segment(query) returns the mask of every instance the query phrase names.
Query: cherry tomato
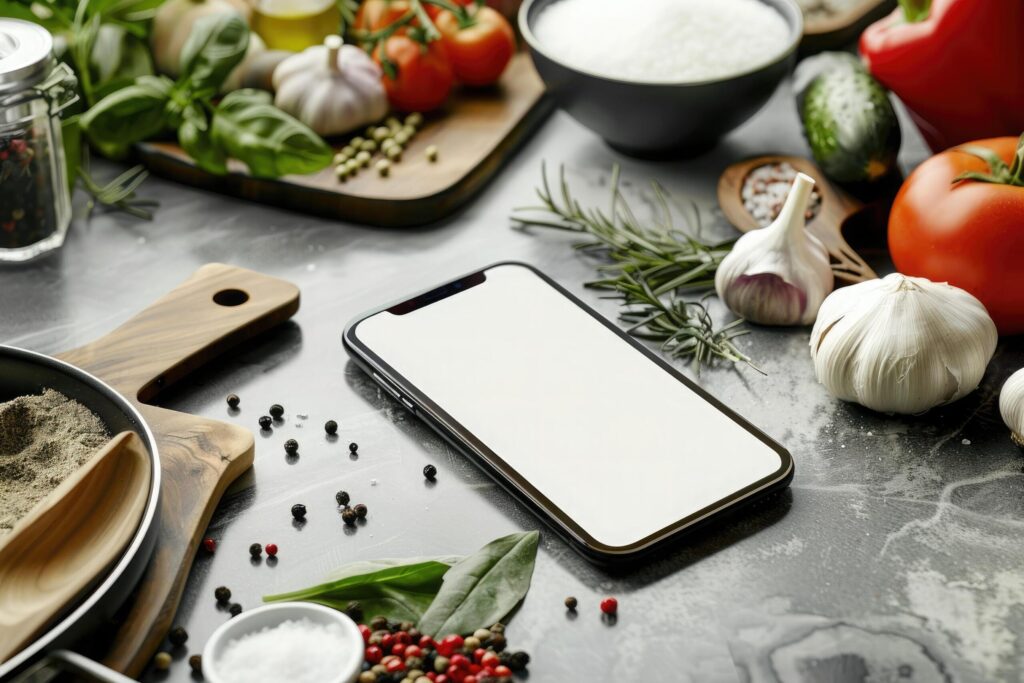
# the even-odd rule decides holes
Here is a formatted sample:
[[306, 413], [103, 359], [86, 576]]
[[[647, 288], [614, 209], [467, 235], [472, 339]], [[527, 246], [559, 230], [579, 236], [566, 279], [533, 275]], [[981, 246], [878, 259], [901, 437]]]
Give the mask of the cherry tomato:
[[[953, 184], [953, 179], [964, 171], [988, 172], [988, 165], [978, 157], [954, 148], [933, 156], [922, 164], [907, 178], [896, 197], [890, 214], [888, 240], [892, 259], [900, 272], [954, 285], [971, 293], [984, 304], [1002, 335], [1024, 333], [1024, 231], [1024, 187], [967, 180]], [[1017, 146], [1017, 138], [1005, 137], [976, 141], [969, 145], [991, 149], [1008, 164], [1012, 162]]]
[[409, 11], [410, 6], [407, 0], [366, 0], [360, 4], [354, 22], [354, 26], [357, 30], [370, 31], [376, 31], [384, 28], [404, 16]]
[[470, 24], [461, 27], [458, 17], [451, 11], [442, 11], [437, 15], [435, 22], [451, 60], [455, 76], [460, 82], [473, 86], [491, 85], [498, 80], [514, 54], [516, 47], [514, 31], [508, 21], [497, 11], [488, 6], [469, 10]]
[[395, 35], [388, 38], [382, 47], [375, 51], [376, 60], [382, 63], [381, 50], [395, 66], [397, 72], [394, 79], [386, 73], [382, 79], [390, 103], [395, 109], [408, 112], [413, 111], [421, 112], [436, 109], [445, 102], [452, 88], [454, 80], [453, 71], [444, 47], [439, 41], [432, 41], [424, 45], [405, 35]]

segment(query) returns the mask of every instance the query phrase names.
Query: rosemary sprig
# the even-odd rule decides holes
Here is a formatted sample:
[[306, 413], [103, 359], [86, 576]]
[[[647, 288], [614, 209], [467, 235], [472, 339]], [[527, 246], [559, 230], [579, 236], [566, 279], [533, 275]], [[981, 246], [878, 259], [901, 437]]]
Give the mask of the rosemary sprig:
[[739, 319], [717, 329], [704, 302], [679, 299], [679, 293], [703, 290], [713, 287], [715, 270], [732, 247], [732, 241], [709, 243], [700, 238], [701, 222], [699, 209], [693, 201], [688, 202], [693, 230], [691, 235], [675, 227], [669, 195], [656, 182], [651, 185], [658, 210], [647, 228], [639, 221], [620, 191], [620, 167], [614, 165], [610, 206], [607, 212], [595, 207], [584, 208], [572, 194], [565, 176], [564, 167], [560, 169], [558, 195], [552, 192], [545, 166], [542, 166], [542, 186], [536, 191], [541, 205], [516, 209], [512, 216], [513, 226], [519, 229], [538, 227], [563, 230], [582, 234], [591, 238], [574, 245], [577, 250], [606, 262], [597, 267], [600, 277], [587, 283], [588, 287], [611, 291], [624, 302], [620, 317], [634, 336], [660, 342], [662, 351], [673, 358], [691, 357], [697, 371], [719, 359], [756, 366], [732, 343], [735, 338], [747, 333]]
[[148, 176], [148, 172], [140, 165], [130, 168], [105, 185], [98, 184], [89, 174], [86, 168], [79, 169], [79, 177], [85, 190], [90, 196], [87, 206], [86, 218], [90, 217], [97, 204], [109, 209], [122, 211], [143, 220], [152, 220], [152, 213], [149, 209], [159, 204], [154, 200], [135, 199], [135, 191]]

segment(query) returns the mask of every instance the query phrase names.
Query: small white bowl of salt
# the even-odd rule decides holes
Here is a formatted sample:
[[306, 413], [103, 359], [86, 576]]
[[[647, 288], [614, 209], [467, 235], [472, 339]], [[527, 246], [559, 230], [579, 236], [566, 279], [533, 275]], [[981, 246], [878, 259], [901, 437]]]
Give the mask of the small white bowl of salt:
[[209, 639], [203, 651], [203, 671], [206, 683], [354, 683], [360, 674], [364, 653], [364, 643], [357, 625], [342, 612], [312, 603], [289, 602], [268, 605], [245, 612], [220, 626]]

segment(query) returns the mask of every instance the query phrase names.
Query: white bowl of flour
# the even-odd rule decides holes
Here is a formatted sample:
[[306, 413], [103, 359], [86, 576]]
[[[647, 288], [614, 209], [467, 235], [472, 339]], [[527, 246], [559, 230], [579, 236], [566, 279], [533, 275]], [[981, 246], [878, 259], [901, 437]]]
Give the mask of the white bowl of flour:
[[207, 683], [354, 683], [360, 673], [364, 656], [364, 642], [357, 626], [346, 614], [314, 603], [289, 602], [268, 605], [245, 612], [220, 626], [207, 642], [203, 652], [203, 672]]

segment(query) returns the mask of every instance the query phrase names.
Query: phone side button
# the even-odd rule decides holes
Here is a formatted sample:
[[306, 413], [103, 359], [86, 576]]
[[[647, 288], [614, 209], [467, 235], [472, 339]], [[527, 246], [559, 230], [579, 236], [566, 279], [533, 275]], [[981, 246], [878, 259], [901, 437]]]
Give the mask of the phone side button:
[[399, 396], [400, 400], [413, 414], [417, 413], [416, 405], [410, 400], [403, 396]]

